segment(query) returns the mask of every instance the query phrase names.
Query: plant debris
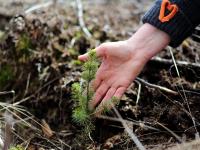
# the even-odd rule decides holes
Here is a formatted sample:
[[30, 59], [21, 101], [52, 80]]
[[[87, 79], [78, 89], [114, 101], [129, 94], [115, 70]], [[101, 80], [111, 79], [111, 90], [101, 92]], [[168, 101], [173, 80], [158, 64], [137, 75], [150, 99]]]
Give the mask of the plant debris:
[[[125, 134], [123, 126], [120, 122], [101, 118], [97, 118], [94, 123], [95, 130], [89, 134], [90, 139], [82, 139], [78, 138], [83, 128], [73, 122], [72, 115], [74, 103], [72, 99], [72, 84], [80, 81], [81, 75], [81, 62], [77, 61], [77, 56], [98, 45], [103, 42], [121, 40], [126, 39], [138, 29], [141, 17], [144, 13], [148, 2], [143, 1], [125, 2], [102, 1], [98, 3], [92, 2], [83, 2], [83, 17], [85, 24], [92, 37], [88, 38], [83, 31], [79, 23], [76, 4], [72, 2], [56, 3], [47, 7], [38, 9], [30, 13], [26, 13], [17, 11], [20, 15], [6, 14], [4, 15], [10, 18], [2, 17], [2, 24], [0, 30], [0, 110], [0, 119], [2, 131], [5, 127], [5, 119], [3, 115], [5, 111], [11, 113], [14, 119], [11, 133], [13, 149], [21, 149], [26, 148], [30, 150], [54, 149], [58, 150], [67, 149], [136, 149], [134, 142]], [[180, 77], [178, 76], [168, 49], [163, 50], [158, 56], [150, 61], [139, 76], [140, 80], [134, 81], [136, 84], [131, 85], [120, 102], [117, 108], [124, 119], [131, 122], [130, 127], [144, 146], [148, 149], [165, 149], [174, 146], [179, 142], [174, 135], [178, 135], [182, 141], [190, 141], [195, 139], [195, 135], [200, 131], [199, 121], [200, 123], [200, 67], [198, 67], [200, 60], [200, 44], [188, 38], [176, 49], [172, 50], [179, 69]], [[31, 1], [24, 4], [11, 4], [10, 7], [17, 5], [22, 8], [26, 6], [35, 6]], [[110, 118], [116, 117], [112, 111], [108, 114]], [[194, 127], [193, 119], [197, 127]], [[189, 105], [191, 112], [188, 109], [187, 105]], [[170, 88], [170, 92], [165, 90]], [[3, 15], [1, 10], [0, 8], [0, 14]], [[188, 65], [184, 63], [188, 61]]]

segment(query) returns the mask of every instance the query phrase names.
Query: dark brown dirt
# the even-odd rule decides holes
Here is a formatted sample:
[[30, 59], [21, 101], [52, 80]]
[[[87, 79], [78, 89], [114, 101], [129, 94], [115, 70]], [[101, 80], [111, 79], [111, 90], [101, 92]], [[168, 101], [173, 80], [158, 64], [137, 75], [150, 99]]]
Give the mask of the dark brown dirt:
[[[144, 10], [134, 4], [120, 3], [115, 5], [106, 3], [97, 5], [87, 5], [84, 12], [86, 25], [93, 36], [93, 41], [87, 38], [79, 26], [76, 14], [76, 9], [70, 6], [55, 6], [43, 9], [27, 15], [18, 15], [12, 18], [9, 24], [5, 24], [7, 29], [3, 31], [6, 34], [1, 38], [0, 65], [0, 70], [8, 68], [6, 72], [9, 78], [4, 78], [5, 82], [0, 82], [0, 91], [6, 91], [15, 90], [14, 100], [11, 95], [0, 95], [1, 102], [13, 103], [25, 100], [19, 104], [32, 114], [23, 114], [14, 110], [16, 114], [25, 119], [31, 124], [32, 128], [22, 122], [16, 123], [13, 130], [14, 144], [28, 145], [29, 149], [37, 149], [41, 148], [48, 149], [52, 148], [57, 149], [88, 149], [136, 149], [135, 145], [124, 131], [123, 127], [119, 122], [103, 119], [97, 119], [95, 123], [96, 130], [90, 135], [92, 139], [82, 139], [78, 138], [81, 128], [72, 121], [71, 115], [73, 104], [71, 97], [71, 86], [75, 81], [79, 81], [80, 77], [81, 66], [75, 61], [78, 55], [84, 53], [88, 50], [103, 42], [122, 40], [127, 38], [136, 31], [139, 26], [139, 22]], [[134, 81], [132, 86], [128, 90], [117, 108], [124, 119], [136, 122], [137, 125], [129, 124], [133, 131], [145, 147], [149, 149], [164, 149], [179, 142], [168, 130], [178, 135], [181, 139], [189, 141], [195, 138], [196, 131], [193, 123], [191, 119], [191, 114], [195, 121], [197, 130], [200, 131], [199, 123], [200, 121], [200, 116], [199, 112], [200, 108], [200, 68], [196, 67], [178, 66], [181, 77], [178, 77], [175, 68], [173, 64], [167, 64], [151, 60], [145, 67], [139, 77], [150, 83], [171, 89], [178, 92], [178, 96], [146, 85], [141, 84], [141, 89], [139, 103], [136, 103], [138, 92], [138, 83]], [[179, 47], [173, 50], [174, 54], [176, 60], [198, 63], [200, 62], [200, 45], [189, 38]], [[43, 118], [53, 131], [53, 136], [48, 137], [47, 133], [37, 122], [42, 123]], [[167, 59], [172, 59], [168, 50], [163, 50], [158, 56]], [[112, 111], [108, 116], [116, 117]], [[154, 128], [148, 128], [143, 125], [147, 125]], [[19, 120], [15, 114], [14, 119]], [[1, 80], [1, 70], [0, 72], [0, 81]], [[187, 108], [189, 103], [190, 110]]]

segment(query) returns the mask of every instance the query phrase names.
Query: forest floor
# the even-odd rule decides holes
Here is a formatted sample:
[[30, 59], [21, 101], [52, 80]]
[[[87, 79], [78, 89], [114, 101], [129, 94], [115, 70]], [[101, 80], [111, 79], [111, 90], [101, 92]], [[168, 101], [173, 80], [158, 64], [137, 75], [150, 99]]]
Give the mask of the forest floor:
[[[10, 2], [0, 7], [0, 38], [1, 42], [0, 47], [0, 109], [2, 132], [8, 125], [12, 115], [12, 127], [10, 135], [12, 138], [12, 145], [21, 145], [29, 150], [46, 149], [54, 149], [59, 150], [66, 149], [89, 149], [93, 150], [104, 149], [106, 150], [137, 149], [134, 143], [124, 130], [124, 128], [113, 112], [95, 119], [95, 130], [85, 139], [79, 137], [80, 133], [82, 127], [73, 122], [71, 117], [73, 106], [73, 102], [71, 98], [71, 85], [75, 82], [80, 80], [81, 68], [81, 63], [77, 60], [77, 56], [84, 53], [88, 50], [94, 48], [101, 43], [109, 41], [115, 41], [127, 39], [136, 31], [141, 24], [141, 18], [149, 6], [150, 2], [141, 1], [117, 3], [113, 1], [100, 1], [97, 3], [90, 1], [84, 4], [83, 18], [88, 29], [93, 37], [88, 37], [81, 29], [77, 15], [76, 2], [68, 2], [66, 3], [51, 4], [47, 7], [43, 7], [31, 12], [21, 10], [27, 10], [33, 3], [24, 4], [19, 2], [14, 3]], [[175, 49], [171, 49], [177, 64], [179, 75], [173, 61], [169, 48], [167, 48], [158, 55], [150, 60], [136, 80], [132, 84], [123, 97], [117, 109], [141, 142], [148, 149], [166, 149], [179, 143], [194, 140], [200, 130], [200, 44], [189, 38], [184, 41], [182, 45]]]

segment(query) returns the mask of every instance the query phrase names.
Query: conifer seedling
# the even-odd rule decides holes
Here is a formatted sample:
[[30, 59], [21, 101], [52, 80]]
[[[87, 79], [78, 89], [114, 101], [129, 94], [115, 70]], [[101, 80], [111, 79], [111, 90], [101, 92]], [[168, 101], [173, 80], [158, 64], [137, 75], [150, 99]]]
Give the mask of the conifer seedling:
[[94, 94], [94, 92], [92, 88], [91, 87], [91, 82], [95, 77], [99, 64], [96, 54], [95, 50], [90, 50], [88, 53], [88, 61], [84, 63], [83, 68], [82, 74], [81, 75], [81, 79], [80, 83], [74, 83], [72, 86], [72, 91], [73, 99], [75, 103], [75, 105], [72, 116], [73, 120], [77, 123], [83, 126], [84, 126], [84, 128], [85, 132], [89, 132], [93, 129], [92, 120], [92, 115], [94, 112], [94, 111], [89, 109], [89, 104]]
[[93, 114], [98, 114], [103, 112], [104, 113], [110, 110], [111, 106], [115, 105], [118, 103], [118, 99], [114, 97], [110, 100], [109, 100], [102, 104], [94, 110], [92, 110], [89, 108], [89, 104], [92, 99], [94, 95], [94, 90], [93, 90], [91, 85], [91, 81], [95, 79], [95, 77], [99, 64], [98, 58], [97, 58], [95, 50], [90, 50], [88, 53], [88, 57], [89, 55], [87, 62], [85, 62], [83, 66], [83, 70], [81, 75], [81, 79], [80, 83], [74, 83], [72, 86], [72, 91], [73, 99], [75, 103], [75, 105], [72, 116], [73, 120], [77, 123], [84, 127], [84, 131], [86, 134], [91, 132], [94, 128], [93, 124], [94, 116]]

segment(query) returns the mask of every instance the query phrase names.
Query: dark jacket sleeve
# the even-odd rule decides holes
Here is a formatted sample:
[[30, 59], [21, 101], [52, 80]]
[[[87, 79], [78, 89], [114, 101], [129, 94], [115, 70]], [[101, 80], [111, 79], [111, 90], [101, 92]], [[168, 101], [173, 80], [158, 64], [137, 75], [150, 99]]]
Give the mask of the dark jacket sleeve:
[[194, 29], [200, 22], [200, 0], [169, 0], [172, 4], [176, 4], [178, 7], [178, 11], [172, 19], [167, 22], [161, 22], [158, 18], [160, 11], [162, 0], [157, 0], [154, 5], [143, 17], [143, 23], [148, 23], [167, 33], [170, 37], [171, 39], [170, 46], [175, 47], [176, 47], [181, 44], [182, 41], [186, 38], [191, 35], [194, 30]]

